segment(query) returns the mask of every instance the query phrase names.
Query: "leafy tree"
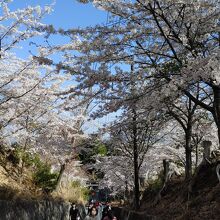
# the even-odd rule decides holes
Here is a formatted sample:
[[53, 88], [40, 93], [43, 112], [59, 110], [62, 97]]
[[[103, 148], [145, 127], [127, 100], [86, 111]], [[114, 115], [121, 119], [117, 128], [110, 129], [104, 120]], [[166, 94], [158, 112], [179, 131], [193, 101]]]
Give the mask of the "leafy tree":
[[39, 187], [40, 187], [46, 192], [50, 192], [54, 190], [57, 185], [57, 183], [58, 173], [51, 173], [51, 167], [47, 164], [42, 162], [42, 163], [37, 165], [37, 169], [34, 173], [33, 176], [33, 180], [35, 184]]
[[105, 156], [107, 155], [108, 151], [107, 147], [104, 142], [103, 142], [96, 137], [91, 137], [91, 138], [83, 140], [79, 145], [78, 148], [79, 157], [82, 162], [85, 166], [85, 164], [95, 163], [95, 157], [96, 155]]

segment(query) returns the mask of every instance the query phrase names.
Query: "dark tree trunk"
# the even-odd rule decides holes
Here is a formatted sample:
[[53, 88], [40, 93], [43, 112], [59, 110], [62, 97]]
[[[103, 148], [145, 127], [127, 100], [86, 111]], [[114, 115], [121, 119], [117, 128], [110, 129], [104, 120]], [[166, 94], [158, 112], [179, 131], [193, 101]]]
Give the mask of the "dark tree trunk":
[[190, 177], [191, 179], [192, 173], [192, 161], [191, 152], [191, 148], [188, 142], [186, 145], [185, 151], [186, 157], [185, 172], [185, 178], [187, 181]]
[[[138, 146], [137, 133], [138, 135], [137, 121], [136, 102], [134, 101], [131, 106], [132, 116], [132, 132], [133, 138], [132, 136], [133, 144], [133, 152], [134, 178], [134, 209], [137, 210], [139, 209], [139, 203], [140, 205], [139, 198], [140, 200], [139, 182], [139, 165], [138, 158], [139, 160], [138, 150]], [[134, 66], [132, 63], [131, 68], [131, 94], [134, 98], [135, 97], [136, 91], [135, 85], [134, 72]]]
[[203, 159], [201, 163], [199, 165], [195, 171], [194, 175], [191, 181], [190, 180], [189, 188], [189, 192], [192, 193], [193, 191], [194, 186], [201, 169], [209, 163], [210, 155], [210, 150], [212, 143], [211, 141], [203, 141], [202, 145], [203, 147]]
[[197, 169], [198, 165], [198, 144], [196, 144], [196, 150], [195, 148], [196, 157], [195, 166]]
[[202, 146], [203, 144], [203, 164], [205, 164], [209, 161], [210, 157], [210, 154], [212, 142], [210, 141], [203, 141]]
[[168, 160], [164, 159], [163, 162], [163, 180], [162, 178], [163, 183], [162, 187], [158, 193], [155, 200], [154, 199], [153, 205], [157, 205], [160, 201], [162, 197], [162, 195], [161, 195], [163, 190], [166, 188], [167, 183], [169, 179], [170, 178], [168, 174], [169, 174], [170, 166], [170, 162]]
[[213, 87], [214, 99], [214, 106], [213, 104], [214, 110], [213, 115], [218, 131], [218, 135], [219, 145], [220, 147], [220, 87], [216, 86]]
[[136, 112], [134, 107], [133, 112], [133, 150], [134, 168], [134, 206], [135, 210], [139, 209], [139, 200], [140, 196], [139, 185], [139, 176], [138, 159], [138, 154], [137, 137], [137, 117]]
[[191, 178], [192, 174], [192, 150], [191, 146], [192, 130], [192, 119], [190, 115], [188, 118], [188, 122], [187, 127], [185, 133], [185, 154], [186, 158], [185, 171], [185, 180], [187, 180]]
[[163, 181], [166, 185], [166, 183], [168, 180], [169, 165], [169, 161], [165, 159], [163, 161]]

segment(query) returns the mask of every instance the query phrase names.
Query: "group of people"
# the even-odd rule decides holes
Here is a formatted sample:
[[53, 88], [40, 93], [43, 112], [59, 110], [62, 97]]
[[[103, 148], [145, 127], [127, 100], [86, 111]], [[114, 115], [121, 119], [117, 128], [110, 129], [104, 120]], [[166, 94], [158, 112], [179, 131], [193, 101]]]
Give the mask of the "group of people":
[[[85, 216], [84, 220], [117, 220], [117, 217], [115, 216], [114, 215], [111, 208], [111, 206], [108, 202], [103, 208], [103, 205], [101, 203], [95, 202], [97, 203], [90, 203], [90, 205], [89, 205], [86, 217]], [[72, 204], [70, 211], [70, 220], [81, 220], [83, 219], [80, 214], [79, 210], [76, 208], [76, 204]]]

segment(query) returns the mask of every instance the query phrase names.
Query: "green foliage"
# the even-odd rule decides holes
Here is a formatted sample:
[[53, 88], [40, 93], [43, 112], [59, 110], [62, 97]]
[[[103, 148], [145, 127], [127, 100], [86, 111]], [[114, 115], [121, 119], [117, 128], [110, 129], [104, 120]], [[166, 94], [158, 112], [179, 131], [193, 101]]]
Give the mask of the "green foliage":
[[41, 162], [40, 158], [38, 154], [31, 154], [31, 153], [26, 151], [25, 149], [20, 146], [16, 144], [15, 146], [15, 150], [14, 150], [13, 154], [17, 161], [18, 164], [19, 160], [23, 160], [21, 161], [23, 162], [25, 166], [30, 167], [28, 166], [40, 167], [42, 164], [42, 160]]
[[170, 62], [163, 65], [163, 73], [167, 75], [168, 76], [170, 76], [171, 73], [177, 73], [179, 72], [181, 67], [179, 63], [175, 62]]
[[[74, 194], [78, 196], [78, 198], [80, 198], [85, 201], [88, 201], [90, 193], [90, 190], [86, 187], [82, 186], [79, 180], [76, 180], [71, 182], [71, 188], [73, 188], [69, 191], [73, 191], [72, 195], [74, 195]], [[74, 199], [77, 201], [77, 198]]]
[[91, 163], [95, 163], [95, 161], [94, 156], [97, 155], [106, 156], [108, 152], [107, 146], [99, 140], [95, 140], [93, 141], [88, 143], [84, 143], [84, 145], [86, 149], [81, 150], [79, 154], [79, 157], [83, 164]]
[[72, 181], [71, 186], [74, 188], [80, 187], [81, 185], [80, 181], [78, 180], [74, 180], [76, 181]]
[[153, 192], [158, 192], [162, 187], [163, 182], [162, 173], [160, 173], [157, 178], [158, 179], [152, 180], [149, 182], [149, 186], [148, 189]]
[[26, 166], [30, 166], [34, 164], [33, 157], [30, 153], [26, 152], [23, 152], [22, 159]]
[[34, 171], [33, 178], [33, 180], [36, 185], [40, 187], [45, 191], [51, 191], [55, 189], [57, 183], [58, 173], [51, 173], [51, 166], [46, 163], [41, 162], [41, 163], [37, 165], [37, 169], [35, 173]]
[[32, 166], [33, 170], [33, 176], [32, 174], [33, 181], [35, 184], [37, 186], [48, 192], [54, 190], [56, 186], [59, 173], [51, 173], [51, 166], [41, 160], [38, 154], [32, 154], [26, 151], [26, 150], [16, 143], [12, 147], [14, 148], [13, 153], [14, 163], [18, 164], [21, 159], [24, 165], [24, 166], [28, 167]]
[[88, 201], [90, 193], [90, 190], [86, 187], [81, 187], [80, 191], [81, 189], [81, 193], [82, 197], [85, 201]]
[[94, 154], [98, 154], [102, 156], [106, 156], [107, 154], [107, 146], [106, 148], [105, 144], [102, 143], [98, 141], [95, 143]]
[[85, 150], [81, 150], [79, 154], [79, 157], [82, 162], [82, 164], [93, 163], [95, 163], [95, 159], [93, 157], [94, 155], [92, 151], [88, 150], [89, 151]]

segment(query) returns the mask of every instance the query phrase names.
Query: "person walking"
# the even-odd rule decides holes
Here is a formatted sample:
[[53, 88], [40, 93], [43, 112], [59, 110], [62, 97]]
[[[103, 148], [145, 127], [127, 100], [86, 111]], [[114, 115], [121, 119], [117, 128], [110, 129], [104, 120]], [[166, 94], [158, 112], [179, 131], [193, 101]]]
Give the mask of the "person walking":
[[107, 220], [110, 219], [111, 219], [112, 214], [111, 205], [110, 203], [107, 203], [105, 207], [104, 207], [102, 212], [102, 216], [101, 220], [104, 220], [105, 218], [105, 216]]
[[94, 205], [91, 209], [90, 213], [86, 216], [84, 220], [100, 220], [100, 218], [98, 214], [98, 211]]
[[83, 218], [81, 218], [79, 210], [76, 208], [76, 204], [74, 203], [73, 202], [70, 209], [70, 213], [69, 217], [70, 215], [70, 220], [80, 220]]

